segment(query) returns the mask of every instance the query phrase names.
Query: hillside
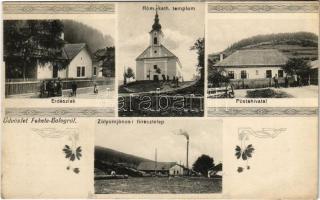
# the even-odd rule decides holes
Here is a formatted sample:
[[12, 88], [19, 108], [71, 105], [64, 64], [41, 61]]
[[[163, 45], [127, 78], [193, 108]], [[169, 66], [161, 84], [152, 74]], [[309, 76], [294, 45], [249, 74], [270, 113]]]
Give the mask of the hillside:
[[95, 149], [94, 154], [94, 159], [97, 161], [103, 161], [104, 163], [115, 164], [121, 164], [135, 168], [142, 162], [147, 161], [151, 161], [151, 160], [137, 156], [132, 155], [130, 154], [122, 153], [122, 152], [107, 148], [103, 147], [96, 146]]
[[64, 26], [64, 39], [69, 43], [86, 43], [92, 53], [98, 50], [98, 49], [102, 49], [106, 47], [109, 47], [114, 46], [114, 42], [112, 37], [109, 35], [103, 35], [103, 33], [96, 29], [79, 22], [77, 22], [73, 20], [63, 20], [62, 22]]
[[219, 61], [219, 54], [222, 53], [224, 54], [224, 57], [226, 57], [238, 50], [245, 49], [277, 49], [283, 53], [290, 58], [291, 57], [297, 57], [302, 58], [306, 60], [314, 60], [318, 59], [318, 36], [312, 33], [306, 32], [298, 32], [294, 33], [281, 33], [275, 34], [259, 35], [243, 39], [235, 43], [231, 44], [228, 48], [223, 51], [219, 53], [214, 53], [209, 55], [209, 59], [215, 63]]

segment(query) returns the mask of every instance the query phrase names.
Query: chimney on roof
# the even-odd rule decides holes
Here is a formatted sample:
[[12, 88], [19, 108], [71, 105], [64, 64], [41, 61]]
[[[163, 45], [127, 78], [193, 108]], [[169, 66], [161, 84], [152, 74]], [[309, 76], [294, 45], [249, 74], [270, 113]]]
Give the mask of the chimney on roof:
[[220, 60], [221, 62], [224, 58], [224, 54], [222, 53], [220, 53]]

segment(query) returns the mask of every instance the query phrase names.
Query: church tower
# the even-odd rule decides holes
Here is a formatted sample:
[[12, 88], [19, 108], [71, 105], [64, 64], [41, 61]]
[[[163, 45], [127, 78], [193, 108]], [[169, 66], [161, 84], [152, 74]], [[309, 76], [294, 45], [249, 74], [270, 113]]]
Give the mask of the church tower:
[[176, 56], [169, 50], [163, 45], [164, 35], [161, 29], [162, 28], [159, 18], [157, 9], [155, 15], [154, 20], [151, 31], [149, 33], [150, 38], [149, 45], [136, 59], [136, 80], [149, 80], [158, 81], [162, 80], [164, 81], [169, 80], [178, 79], [182, 80], [182, 75], [181, 71], [182, 67], [180, 62], [177, 56]]
[[149, 32], [150, 36], [150, 46], [154, 47], [161, 46], [163, 39], [163, 34], [161, 30], [161, 24], [159, 22], [159, 18], [157, 10], [156, 9], [156, 14], [154, 20], [154, 24], [152, 26], [152, 30]]

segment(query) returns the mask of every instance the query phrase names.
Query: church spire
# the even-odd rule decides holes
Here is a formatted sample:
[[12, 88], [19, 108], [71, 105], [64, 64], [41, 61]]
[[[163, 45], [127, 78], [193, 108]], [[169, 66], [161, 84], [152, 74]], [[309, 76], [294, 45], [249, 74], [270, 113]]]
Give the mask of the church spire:
[[154, 23], [152, 26], [152, 32], [153, 30], [160, 31], [161, 29], [161, 24], [159, 22], [159, 18], [157, 10], [157, 9], [156, 7], [156, 12], [155, 16]]

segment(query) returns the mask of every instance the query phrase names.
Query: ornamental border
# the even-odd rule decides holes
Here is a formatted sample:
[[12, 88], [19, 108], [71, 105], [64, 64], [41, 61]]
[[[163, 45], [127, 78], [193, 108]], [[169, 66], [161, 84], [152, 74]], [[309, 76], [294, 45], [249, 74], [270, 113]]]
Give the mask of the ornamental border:
[[280, 1], [282, 2], [242, 2], [244, 3], [236, 2], [214, 2], [208, 3], [208, 13], [319, 13], [319, 2], [315, 1], [306, 1], [304, 2], [300, 1], [296, 1], [286, 2]]
[[17, 108], [16, 108], [9, 107], [5, 108], [5, 117], [115, 117], [115, 109], [112, 107], [98, 107], [94, 108], [90, 107], [74, 107], [52, 108], [29, 108], [31, 107]]
[[318, 116], [318, 107], [207, 107], [207, 111], [208, 117], [314, 117]]
[[114, 3], [108, 2], [3, 2], [3, 13], [6, 14], [115, 14], [115, 7]]

